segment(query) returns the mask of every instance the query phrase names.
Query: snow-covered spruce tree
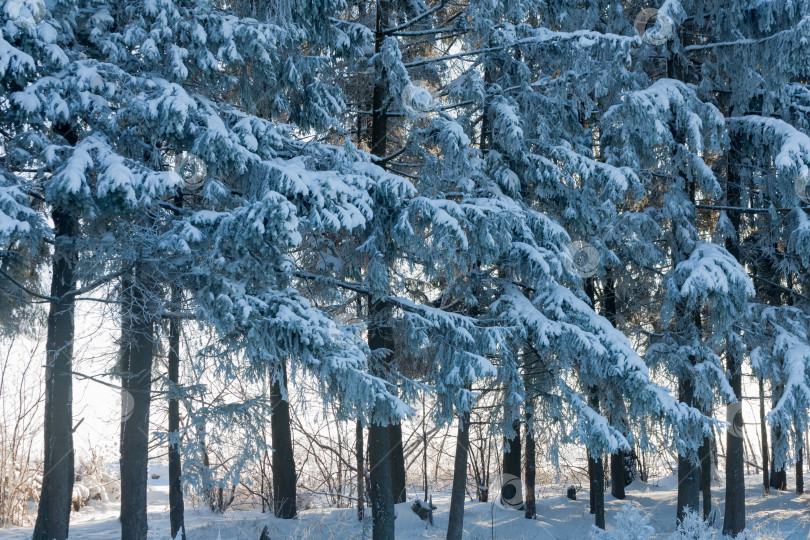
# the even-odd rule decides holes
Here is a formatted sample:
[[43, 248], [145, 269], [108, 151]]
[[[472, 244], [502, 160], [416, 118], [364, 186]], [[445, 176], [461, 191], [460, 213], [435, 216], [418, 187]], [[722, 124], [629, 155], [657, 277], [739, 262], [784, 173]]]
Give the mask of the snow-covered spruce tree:
[[[608, 162], [653, 170], [649, 186], [662, 194], [657, 216], [664, 224], [667, 255], [672, 267], [666, 279], [667, 295], [662, 321], [666, 327], [671, 319], [673, 325], [658, 342], [649, 347], [648, 357], [657, 364], [664, 366], [679, 379], [681, 400], [709, 412], [717, 396], [734, 402], [737, 398], [728, 384], [719, 358], [713, 349], [722, 350], [730, 343], [735, 346], [733, 324], [746, 305], [747, 295], [753, 294], [753, 287], [742, 266], [724, 248], [703, 242], [697, 224], [696, 201], [698, 197], [718, 198], [721, 194], [720, 184], [705, 160], [713, 160], [723, 151], [726, 141], [723, 117], [715, 107], [699, 100], [694, 87], [672, 79], [660, 79], [644, 90], [627, 93], [622, 102], [606, 113], [602, 122]], [[696, 509], [699, 499], [698, 467], [695, 457], [681, 454], [679, 458], [679, 520], [687, 506]], [[705, 302], [713, 308], [709, 313], [700, 313]]]
[[[71, 209], [67, 217], [92, 231], [110, 230], [109, 245], [125, 245], [135, 256], [135, 279], [144, 272], [139, 265], [141, 257], [158, 256], [184, 278], [197, 306], [198, 317], [220, 330], [225, 349], [244, 352], [256, 372], [270, 370], [279, 381], [284, 357], [294, 359], [293, 372], [303, 365], [318, 372], [323, 385], [336, 395], [347, 395], [348, 408], [361, 411], [365, 402], [390, 399], [384, 385], [366, 373], [365, 356], [350, 334], [338, 328], [288, 286], [292, 261], [286, 253], [300, 241], [299, 227], [354, 227], [371, 214], [362, 188], [364, 173], [341, 161], [342, 149], [295, 142], [290, 129], [244, 113], [234, 104], [233, 95], [247, 66], [253, 87], [275, 92], [271, 104], [304, 127], [315, 124], [340, 103], [324, 96], [322, 108], [303, 106], [324, 88], [314, 79], [321, 67], [309, 59], [299, 66], [290, 55], [286, 63], [278, 61], [278, 49], [302, 39], [299, 29], [243, 18], [206, 2], [176, 3], [167, 1], [138, 4], [65, 3], [55, 6], [38, 25], [30, 27], [8, 20], [3, 32], [3, 53], [10, 63], [3, 82], [14, 87], [7, 104], [39, 135], [33, 142], [18, 145], [42, 171], [43, 194], [51, 207]], [[135, 412], [123, 429], [139, 439], [136, 451], [143, 455], [130, 476], [133, 483], [123, 490], [135, 498], [122, 505], [123, 536], [142, 539], [146, 534], [145, 493], [151, 346], [138, 366], [142, 386], [133, 394]], [[67, 468], [56, 499], [42, 498], [40, 534], [47, 538], [66, 538], [72, 473]], [[179, 187], [181, 178], [170, 167], [183, 160], [182, 151], [194, 152], [194, 164], [207, 163], [207, 176], [187, 178], [192, 189], [209, 178], [195, 205], [177, 213], [166, 197]], [[70, 349], [59, 343], [67, 378], [59, 383], [63, 400], [51, 407], [65, 417], [58, 441], [70, 446]], [[138, 338], [154, 341], [154, 317], [160, 316], [160, 307], [140, 312]], [[142, 250], [129, 249], [127, 238], [137, 232], [126, 221], [144, 229]], [[277, 79], [310, 93], [306, 96], [284, 95]], [[307, 172], [309, 167], [326, 167], [338, 163], [343, 172]], [[308, 10], [294, 12], [299, 22], [315, 23]], [[71, 452], [64, 451], [59, 462], [72, 468]], [[328, 25], [320, 29], [339, 37], [344, 34]], [[196, 255], [190, 245], [197, 243], [208, 257]], [[100, 261], [98, 268], [115, 266], [114, 261]], [[63, 255], [54, 258], [70, 270]], [[60, 293], [58, 298], [72, 301], [73, 295]], [[272, 13], [275, 21], [289, 13]]]
[[[508, 112], [520, 109], [498, 95], [488, 102], [486, 81], [472, 68], [449, 87], [448, 97], [469, 100], [463, 106], [453, 105], [454, 116], [438, 112], [429, 115], [426, 127], [414, 131], [411, 145], [402, 152], [403, 159], [412, 155], [422, 162], [412, 206], [419, 209], [419, 229], [440, 240], [420, 261], [432, 273], [441, 276], [441, 291], [448, 298], [460, 294], [467, 305], [474, 305], [482, 321], [497, 315], [500, 323], [516, 332], [509, 346], [501, 345], [501, 381], [506, 384], [505, 409], [510, 410], [522, 400], [523, 384], [514, 353], [525, 342], [536, 346], [550, 358], [551, 386], [559, 384], [541, 407], [544, 413], [535, 419], [548, 432], [550, 423], [556, 431], [553, 443], [586, 438], [592, 453], [629, 447], [625, 437], [587, 404], [582, 392], [604, 377], [603, 372], [617, 369], [616, 379], [609, 379], [618, 396], [635, 398], [630, 406], [670, 413], [669, 419], [679, 428], [677, 442], [683, 448], [696, 448], [702, 439], [701, 416], [693, 409], [677, 404], [651, 382], [645, 366], [622, 336], [574, 294], [558, 284], [558, 280], [575, 286], [581, 283], [576, 273], [566, 272], [561, 261], [566, 259], [563, 246], [570, 238], [550, 218], [527, 207], [555, 185], [535, 171], [560, 171], [542, 152], [550, 151], [524, 135], [520, 115]], [[491, 137], [510, 137], [498, 143], [515, 154], [517, 164], [512, 164], [488, 151], [488, 161], [481, 160], [470, 147], [472, 136], [477, 136], [475, 118], [484, 105], [498, 109], [498, 132]], [[580, 39], [568, 35], [543, 34], [526, 38], [526, 43]], [[583, 383], [581, 389], [569, 387], [568, 375]], [[401, 76], [399, 86], [388, 94], [396, 96], [408, 81]], [[632, 38], [609, 37], [618, 44], [635, 42]], [[580, 366], [584, 356], [592, 358], [595, 365]], [[483, 293], [473, 294], [473, 284], [481, 282]], [[524, 182], [511, 166], [530, 179]], [[541, 176], [533, 187], [531, 174]], [[450, 268], [441, 265], [447, 261], [454, 261]], [[629, 365], [619, 358], [633, 358]], [[515, 42], [506, 40], [505, 50]], [[432, 59], [433, 64], [449, 59]]]
[[[730, 0], [695, 2], [684, 0], [668, 4], [680, 4], [684, 17], [670, 18], [676, 27], [683, 23], [681, 31], [671, 31], [660, 47], [669, 58], [670, 75], [696, 84], [704, 100], [712, 100], [724, 114], [730, 141], [720, 171], [725, 203], [713, 215], [729, 250], [741, 263], [747, 265], [757, 279], [759, 296], [774, 283], [789, 287], [799, 265], [795, 250], [782, 254], [772, 246], [788, 242], [806, 214], [796, 206], [801, 204], [802, 166], [806, 168], [800, 135], [794, 128], [808, 128], [801, 112], [808, 89], [800, 81], [806, 78], [810, 65], [803, 46], [809, 32], [808, 17], [810, 6], [806, 1], [792, 4]], [[728, 534], [737, 534], [745, 528], [742, 441], [731, 429], [728, 433], [726, 508], [723, 530]], [[737, 397], [742, 391], [741, 373], [744, 353], [738, 332], [728, 335], [727, 361], [730, 381]], [[775, 434], [792, 431], [782, 420], [774, 429]], [[779, 393], [781, 382], [778, 378], [771, 383], [775, 395]], [[780, 454], [779, 475], [784, 476], [784, 465]], [[754, 239], [768, 237], [769, 244]], [[770, 230], [773, 234], [758, 234]]]

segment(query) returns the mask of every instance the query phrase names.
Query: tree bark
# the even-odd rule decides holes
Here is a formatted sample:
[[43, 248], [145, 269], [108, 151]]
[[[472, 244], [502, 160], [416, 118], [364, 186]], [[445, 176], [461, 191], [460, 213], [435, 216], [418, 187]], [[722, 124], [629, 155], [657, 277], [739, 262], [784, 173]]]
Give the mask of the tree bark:
[[[510, 439], [505, 437], [504, 442], [503, 465], [502, 469], [503, 473], [502, 484], [508, 484], [520, 490], [521, 482], [521, 439], [520, 432], [521, 428], [519, 420], [515, 420], [512, 426], [516, 434]], [[518, 493], [513, 497], [508, 498], [513, 502], [508, 503], [511, 507], [519, 508], [522, 504], [523, 500], [522, 493]]]
[[388, 433], [387, 426], [372, 422], [369, 428], [369, 466], [370, 480], [369, 491], [371, 502], [373, 521], [372, 536], [373, 540], [395, 540], [394, 505], [393, 494], [391, 484], [391, 469], [388, 451]]
[[[589, 470], [590, 476], [589, 480], [591, 496], [591, 511], [595, 516], [595, 525], [601, 529], [605, 530], [605, 516], [604, 485], [605, 478], [603, 460], [601, 456], [594, 458], [588, 449]], [[599, 402], [596, 388], [591, 388], [591, 398], [590, 396], [591, 407], [598, 412], [599, 406]]]
[[762, 455], [763, 495], [770, 495], [769, 462], [769, 452], [764, 397], [764, 381], [760, 376], [758, 383], [759, 389], [760, 411], [761, 448]]
[[469, 445], [469, 424], [470, 412], [465, 412], [459, 418], [456, 450], [449, 516], [448, 521], [447, 540], [461, 540], [463, 529], [464, 505], [466, 488]]
[[[379, 405], [375, 405], [368, 434], [369, 472], [369, 492], [373, 519], [372, 540], [393, 540], [395, 532], [394, 515], [394, 501], [391, 474], [391, 464], [389, 448], [388, 423], [380, 419]], [[368, 339], [369, 348], [373, 354], [381, 349], [386, 349], [391, 342], [390, 311], [381, 301], [370, 301]], [[384, 377], [386, 373], [378, 366], [372, 366], [372, 371], [378, 376]]]
[[72, 366], [74, 331], [74, 297], [71, 293], [75, 290], [76, 282], [72, 271], [76, 257], [72, 242], [76, 223], [67, 213], [57, 208], [52, 213], [55, 236], [52, 271], [51, 296], [59, 299], [50, 303], [47, 324], [44, 425], [44, 471], [33, 540], [65, 540], [68, 536], [74, 473], [74, 460], [72, 414]]
[[[698, 464], [694, 462], [687, 456], [679, 453], [678, 458], [678, 483], [677, 506], [677, 514], [676, 519], [679, 524], [682, 521], [688, 508], [696, 512], [698, 511], [700, 494], [699, 489], [700, 485], [699, 470]], [[694, 401], [694, 392], [693, 383], [688, 379], [682, 379], [679, 384], [679, 401], [687, 404], [692, 405]]]
[[271, 405], [272, 409], [271, 426], [273, 449], [272, 459], [273, 493], [274, 513], [276, 517], [283, 519], [293, 519], [297, 514], [296, 498], [297, 484], [292, 442], [289, 401], [283, 397], [282, 388], [287, 388], [286, 363], [282, 360], [280, 378], [273, 378], [271, 389]]
[[611, 455], [610, 470], [611, 468], [611, 495], [617, 499], [623, 499], [626, 497], [625, 488], [625, 453], [621, 450]]
[[392, 492], [395, 504], [406, 502], [407, 498], [406, 489], [406, 481], [405, 462], [402, 441], [402, 428], [400, 423], [393, 423], [388, 426], [389, 448], [392, 471]]
[[[784, 462], [787, 456], [781, 456], [778, 462], [777, 459], [777, 448], [784, 448], [785, 446], [783, 439], [784, 435], [780, 426], [777, 425], [772, 428], [772, 433], [771, 442], [772, 446], [771, 457], [771, 469], [770, 486], [775, 489], [782, 491], [787, 491], [787, 485], [786, 479], [787, 477]], [[772, 397], [773, 404], [776, 404], [781, 397], [784, 390], [781, 385], [777, 385], [773, 390]], [[777, 467], [779, 461], [781, 465]]]
[[355, 444], [357, 475], [357, 512], [358, 520], [361, 521], [365, 518], [365, 506], [364, 508], [365, 498], [364, 457], [363, 448], [363, 427], [362, 422], [359, 418], [356, 422], [356, 439]]
[[[525, 435], [525, 515], [526, 519], [534, 519], [536, 515], [536, 498], [535, 494], [536, 484], [536, 447], [533, 429], [534, 400], [532, 396], [527, 396], [527, 401], [525, 409], [526, 428]], [[524, 372], [524, 384], [527, 389], [530, 387], [530, 370], [528, 366]]]
[[[744, 451], [742, 434], [733, 427], [737, 425], [736, 419], [727, 432], [726, 457], [726, 499], [723, 533], [727, 535], [735, 536], [745, 529], [745, 494], [744, 471]], [[728, 355], [728, 369], [731, 374], [730, 382], [733, 390], [738, 399], [742, 400], [742, 383], [741, 362], [732, 355]], [[736, 414], [742, 415], [741, 408], [735, 407]]]
[[703, 443], [698, 450], [698, 457], [700, 461], [700, 488], [702, 499], [702, 515], [704, 520], [708, 520], [710, 516], [712, 508], [711, 489], [711, 436], [708, 435], [704, 437]]
[[[180, 423], [179, 400], [177, 395], [170, 395], [168, 410], [168, 421], [169, 443], [168, 457], [169, 463], [169, 494], [171, 538], [176, 539], [178, 531], [182, 531], [181, 540], [186, 540], [186, 533], [184, 523], [184, 504], [181, 480], [182, 466], [180, 452]], [[179, 383], [180, 341], [180, 320], [176, 317], [171, 317], [169, 326], [168, 377], [171, 384], [176, 388]], [[172, 286], [172, 309], [177, 310], [180, 303], [180, 292], [177, 286]]]
[[122, 540], [146, 540], [148, 531], [146, 505], [148, 463], [149, 421], [154, 339], [154, 321], [145, 303], [149, 300], [144, 297], [144, 287], [149, 278], [143, 275], [143, 267], [137, 264], [128, 290], [123, 291], [122, 344], [123, 377], [126, 381], [121, 399], [129, 405], [122, 420], [120, 468], [121, 474], [121, 512]]

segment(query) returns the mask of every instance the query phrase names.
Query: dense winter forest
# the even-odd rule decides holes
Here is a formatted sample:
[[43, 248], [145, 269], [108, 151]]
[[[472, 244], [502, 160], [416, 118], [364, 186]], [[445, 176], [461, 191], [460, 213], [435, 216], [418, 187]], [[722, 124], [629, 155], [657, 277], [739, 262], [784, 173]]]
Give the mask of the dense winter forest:
[[5, 0], [0, 25], [0, 538], [163, 540], [322, 538], [808, 538], [810, 531], [803, 465], [810, 433], [810, 0], [374, 0]]

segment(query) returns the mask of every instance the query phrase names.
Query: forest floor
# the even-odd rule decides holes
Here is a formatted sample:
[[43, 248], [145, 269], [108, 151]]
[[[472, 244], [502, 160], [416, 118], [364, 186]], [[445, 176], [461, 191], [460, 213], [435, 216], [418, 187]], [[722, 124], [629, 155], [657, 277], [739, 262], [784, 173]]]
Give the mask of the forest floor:
[[[263, 527], [267, 526], [271, 539], [293, 538], [303, 540], [343, 540], [371, 538], [371, 521], [357, 522], [355, 509], [328, 508], [302, 511], [296, 520], [281, 520], [257, 511], [228, 510], [224, 515], [213, 514], [205, 508], [187, 508], [186, 513], [188, 540], [257, 540]], [[580, 491], [575, 502], [564, 496], [565, 486], [542, 486], [538, 491], [536, 520], [525, 520], [522, 512], [506, 509], [494, 503], [466, 502], [463, 537], [476, 540], [567, 539], [585, 540], [592, 535], [593, 516], [589, 514], [587, 491]], [[798, 495], [790, 491], [763, 497], [759, 475], [746, 476], [747, 525], [756, 538], [794, 540], [810, 538], [810, 494]], [[674, 530], [676, 494], [676, 481], [670, 476], [652, 485], [636, 482], [627, 488], [627, 498], [620, 501], [605, 493], [608, 531], [616, 526], [615, 516], [624, 504], [638, 504], [657, 534], [651, 538], [668, 538]], [[72, 516], [70, 540], [113, 540], [120, 536], [117, 502], [93, 501]], [[437, 494], [433, 496], [436, 507], [434, 525], [425, 524], [410, 509], [410, 503], [397, 505], [396, 538], [404, 539], [445, 538], [450, 496]], [[169, 540], [168, 489], [165, 476], [149, 481], [149, 539]], [[31, 528], [0, 529], [1, 540], [28, 540]], [[719, 511], [716, 527], [722, 527], [724, 488], [719, 486], [712, 488], [713, 501]]]

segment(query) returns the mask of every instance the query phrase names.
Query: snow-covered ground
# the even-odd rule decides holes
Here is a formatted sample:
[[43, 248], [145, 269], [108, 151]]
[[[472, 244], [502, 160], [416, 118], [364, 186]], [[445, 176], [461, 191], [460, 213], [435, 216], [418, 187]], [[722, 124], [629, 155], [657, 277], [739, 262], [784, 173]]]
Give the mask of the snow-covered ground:
[[[267, 525], [271, 540], [286, 538], [317, 540], [334, 539], [344, 540], [371, 538], [371, 521], [357, 522], [355, 509], [323, 509], [303, 511], [297, 520], [281, 520], [257, 511], [229, 511], [222, 515], [214, 515], [206, 509], [191, 509], [185, 514], [189, 540], [257, 540], [263, 527]], [[525, 520], [522, 512], [505, 509], [496, 504], [468, 502], [465, 509], [465, 538], [510, 540], [531, 539], [586, 539], [591, 535], [593, 519], [588, 510], [588, 493], [580, 490], [577, 501], [568, 500], [564, 494], [564, 486], [543, 486], [538, 491], [538, 517], [535, 521]], [[748, 526], [757, 538], [795, 540], [810, 538], [810, 496], [778, 491], [766, 498], [761, 493], [760, 476], [750, 476], [746, 478]], [[620, 501], [606, 494], [607, 524], [608, 530], [614, 527], [616, 514], [624, 504], [640, 504], [642, 511], [650, 517], [650, 524], [656, 531], [654, 538], [668, 538], [674, 530], [676, 494], [674, 478], [669, 477], [660, 481], [657, 486], [636, 482], [627, 489], [627, 499]], [[71, 540], [112, 540], [119, 537], [118, 503], [93, 501], [89, 506], [72, 515]], [[410, 503], [397, 505], [397, 539], [445, 538], [450, 496], [436, 495], [433, 503], [438, 506], [433, 527], [423, 523], [410, 509]], [[168, 493], [166, 478], [164, 474], [158, 479], [149, 481], [149, 539], [169, 540]], [[0, 540], [28, 540], [31, 528], [0, 529]], [[722, 525], [724, 487], [715, 487], [712, 492], [714, 501], [720, 512], [717, 527]]]

